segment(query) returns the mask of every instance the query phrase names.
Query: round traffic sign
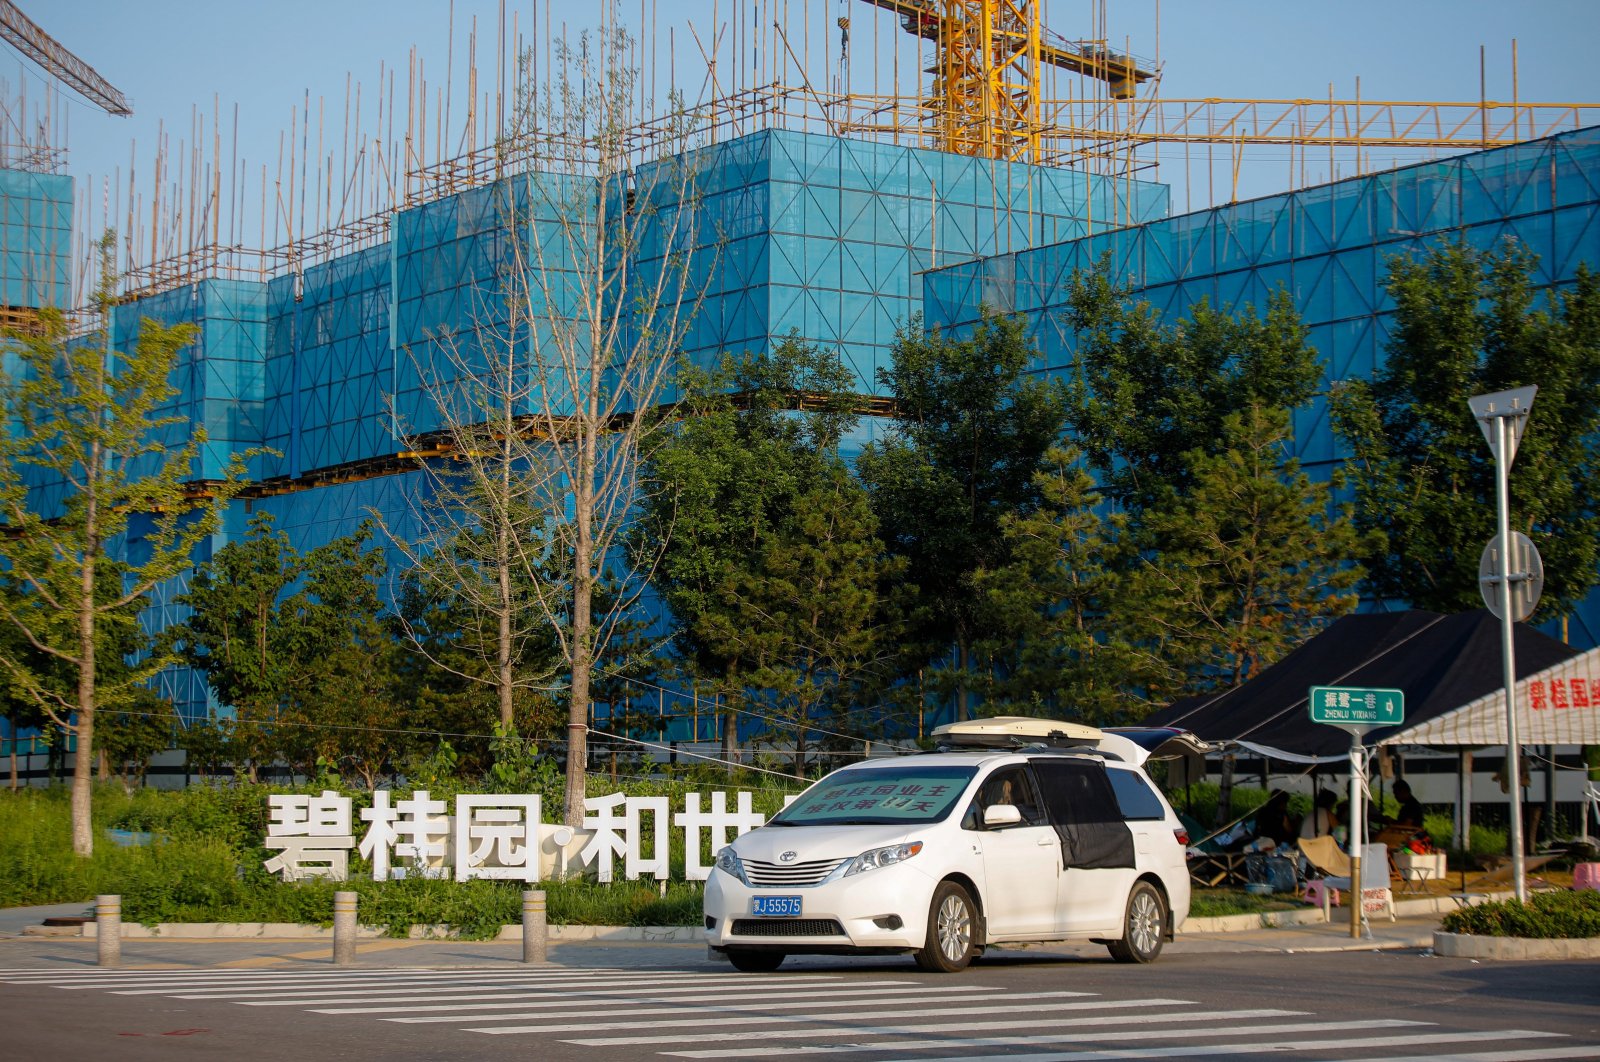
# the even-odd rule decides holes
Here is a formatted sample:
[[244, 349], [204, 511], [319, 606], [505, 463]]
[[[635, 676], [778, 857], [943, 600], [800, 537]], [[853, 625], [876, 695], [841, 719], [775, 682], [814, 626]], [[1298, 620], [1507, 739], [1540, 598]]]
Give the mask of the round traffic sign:
[[1501, 611], [1500, 582], [1503, 571], [1508, 573], [1511, 619], [1515, 622], [1522, 622], [1532, 615], [1541, 595], [1544, 578], [1542, 560], [1532, 541], [1521, 532], [1510, 532], [1511, 544], [1507, 563], [1502, 567], [1501, 536], [1496, 535], [1485, 548], [1481, 556], [1479, 568], [1480, 593], [1487, 607], [1498, 618], [1504, 618]]

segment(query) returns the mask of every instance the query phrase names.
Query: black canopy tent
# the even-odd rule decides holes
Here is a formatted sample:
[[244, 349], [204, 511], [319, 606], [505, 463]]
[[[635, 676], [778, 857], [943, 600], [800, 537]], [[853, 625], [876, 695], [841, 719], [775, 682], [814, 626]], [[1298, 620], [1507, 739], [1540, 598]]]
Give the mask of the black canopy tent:
[[[1486, 610], [1452, 615], [1415, 610], [1344, 617], [1245, 684], [1218, 693], [1181, 700], [1147, 717], [1144, 725], [1180, 727], [1208, 742], [1235, 743], [1272, 759], [1303, 763], [1332, 763], [1347, 759], [1351, 737], [1340, 728], [1311, 721], [1307, 697], [1311, 686], [1399, 689], [1405, 694], [1405, 726], [1372, 731], [1365, 742], [1375, 746], [1391, 733], [1453, 711], [1501, 687], [1503, 680], [1499, 620]], [[1513, 629], [1518, 678], [1531, 675], [1579, 654], [1576, 650], [1520, 623]]]

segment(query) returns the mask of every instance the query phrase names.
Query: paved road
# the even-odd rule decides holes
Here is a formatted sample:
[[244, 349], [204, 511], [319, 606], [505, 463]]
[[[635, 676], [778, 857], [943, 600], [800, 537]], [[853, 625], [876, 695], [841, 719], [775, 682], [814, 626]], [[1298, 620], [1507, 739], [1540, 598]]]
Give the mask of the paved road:
[[[92, 942], [75, 942], [49, 965], [0, 970], [8, 1058], [227, 1059], [231, 1062], [282, 1059], [710, 1059], [774, 1058], [800, 1052], [850, 1059], [948, 1060], [995, 1056], [1048, 1059], [1289, 1057], [1319, 1059], [1455, 1058], [1477, 1062], [1600, 1058], [1600, 962], [1481, 964], [1406, 951], [1317, 954], [1175, 954], [1148, 968], [1118, 966], [1090, 948], [994, 957], [958, 977], [923, 974], [905, 960], [792, 959], [778, 975], [743, 975], [687, 946], [605, 950], [563, 947], [557, 963], [537, 969], [506, 963], [440, 968], [367, 966], [341, 969], [285, 954], [263, 967], [199, 968], [177, 960], [156, 968], [101, 970], [93, 965]], [[594, 966], [588, 960], [608, 957], [628, 961]]]

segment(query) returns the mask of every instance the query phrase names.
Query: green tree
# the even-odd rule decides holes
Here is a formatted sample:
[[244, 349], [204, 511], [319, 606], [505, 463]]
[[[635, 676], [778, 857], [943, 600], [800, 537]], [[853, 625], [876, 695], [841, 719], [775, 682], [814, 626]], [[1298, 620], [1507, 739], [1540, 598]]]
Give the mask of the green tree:
[[[275, 529], [271, 514], [260, 513], [251, 518], [245, 537], [222, 547], [198, 569], [178, 603], [190, 607], [190, 617], [163, 632], [168, 645], [181, 663], [204, 674], [212, 694], [236, 713], [226, 728], [226, 753], [236, 769], [252, 779], [283, 752], [276, 727], [290, 685], [306, 664], [303, 635], [280, 603], [304, 573], [304, 562], [285, 534]], [[210, 732], [192, 735], [209, 756]]]
[[[166, 632], [174, 653], [188, 665], [204, 673], [211, 691], [237, 716], [226, 729], [228, 752], [253, 779], [261, 768], [281, 758], [299, 773], [312, 774], [319, 760], [353, 772], [369, 785], [408, 750], [410, 720], [404, 686], [406, 653], [379, 590], [388, 569], [382, 551], [370, 547], [371, 525], [301, 555], [266, 514], [257, 514], [244, 538], [225, 546], [197, 572], [180, 601], [192, 610], [189, 618]], [[204, 751], [209, 734], [197, 734], [195, 739]]]
[[298, 767], [307, 775], [319, 761], [356, 774], [368, 789], [408, 751], [411, 741], [405, 702], [397, 683], [399, 657], [406, 651], [379, 593], [388, 566], [382, 550], [370, 547], [373, 527], [365, 523], [355, 534], [340, 537], [305, 554], [302, 587], [284, 602], [297, 643], [299, 662], [286, 691], [281, 719], [296, 729], [286, 747], [302, 750]]
[[[241, 488], [245, 455], [236, 455], [222, 479], [193, 490], [196, 459], [207, 438], [203, 427], [163, 413], [178, 391], [170, 382], [178, 355], [196, 337], [193, 325], [165, 326], [144, 318], [131, 352], [113, 351], [109, 327], [115, 289], [112, 236], [101, 242], [100, 281], [95, 300], [99, 326], [85, 335], [74, 335], [62, 313], [43, 310], [38, 333], [6, 335], [13, 372], [0, 377], [0, 405], [9, 429], [0, 437], [0, 518], [7, 575], [22, 594], [0, 596], [3, 620], [20, 631], [31, 648], [73, 676], [71, 695], [63, 695], [27, 658], [13, 654], [0, 659], [13, 685], [77, 738], [71, 801], [74, 852], [86, 858], [93, 850], [91, 807], [95, 724], [102, 701], [96, 682], [100, 626], [117, 620], [154, 587], [189, 569], [194, 548], [219, 529], [221, 512]], [[140, 559], [126, 564], [117, 594], [96, 594], [110, 545]], [[158, 671], [167, 661], [153, 654], [134, 669], [128, 689]], [[65, 488], [59, 507], [46, 510], [32, 487], [49, 484]]]
[[1192, 482], [1191, 453], [1217, 452], [1226, 416], [1248, 408], [1293, 409], [1312, 399], [1322, 368], [1288, 292], [1279, 289], [1270, 296], [1265, 317], [1250, 308], [1214, 307], [1204, 299], [1190, 307], [1187, 319], [1168, 324], [1148, 302], [1134, 300], [1128, 287], [1113, 281], [1107, 256], [1092, 269], [1074, 271], [1068, 287], [1064, 322], [1076, 336], [1076, 354], [1068, 390], [1067, 423], [1110, 499], [1132, 514], [1187, 489]]
[[1059, 446], [1050, 449], [1034, 479], [1041, 500], [1036, 510], [1007, 514], [1001, 521], [1010, 560], [998, 569], [978, 571], [974, 581], [996, 623], [976, 645], [977, 656], [990, 663], [990, 673], [977, 679], [988, 712], [1068, 717], [1094, 725], [1129, 723], [1143, 714], [1137, 707], [1172, 687], [1172, 667], [1156, 652], [1135, 640], [1127, 609], [1129, 546], [1126, 517], [1108, 511], [1077, 450]]
[[820, 725], [835, 731], [860, 732], [860, 721], [851, 717], [852, 692], [881, 663], [888, 629], [882, 618], [878, 588], [895, 566], [884, 553], [866, 493], [836, 454], [825, 454], [794, 498], [791, 516], [763, 535], [747, 566], [722, 584], [715, 625], [722, 653], [742, 660], [740, 677], [744, 684], [762, 691], [762, 707], [794, 733], [796, 774], [805, 775], [811, 726]]
[[100, 735], [100, 748], [107, 764], [121, 779], [124, 789], [130, 792], [146, 775], [151, 757], [172, 745], [174, 727], [177, 721], [172, 705], [153, 690], [142, 686], [130, 690], [126, 701], [118, 710], [103, 717]]
[[897, 333], [891, 368], [879, 371], [880, 382], [894, 399], [897, 415], [883, 440], [864, 447], [856, 466], [871, 495], [880, 534], [892, 554], [905, 558], [910, 600], [904, 605], [911, 619], [906, 671], [934, 661], [932, 686], [954, 695], [958, 715], [970, 715], [969, 689], [985, 668], [971, 657], [974, 643], [993, 622], [973, 581], [977, 572], [999, 568], [1009, 560], [1002, 524], [1007, 515], [1029, 512], [1040, 503], [1035, 473], [1062, 430], [1066, 403], [1060, 383], [1024, 374], [1036, 353], [1020, 318], [986, 314], [969, 337], [924, 332], [915, 320]]
[[[0, 685], [0, 717], [7, 722], [9, 755], [8, 760], [10, 789], [16, 790], [20, 785], [18, 762], [19, 734], [25, 730], [43, 730], [54, 725], [38, 701], [10, 682], [7, 675], [7, 681]], [[30, 673], [38, 673], [41, 669], [41, 661], [18, 629], [10, 625], [0, 625], [0, 658], [27, 660]], [[8, 580], [0, 576], [0, 594], [17, 592]]]
[[1291, 438], [1286, 411], [1253, 407], [1224, 417], [1218, 452], [1197, 449], [1184, 458], [1191, 485], [1143, 515], [1148, 540], [1161, 545], [1141, 558], [1132, 572], [1135, 625], [1144, 644], [1161, 647], [1163, 657], [1179, 670], [1185, 688], [1163, 690], [1168, 697], [1216, 686], [1238, 686], [1277, 660], [1336, 617], [1354, 610], [1361, 569], [1350, 561], [1367, 546], [1346, 512], [1333, 508], [1330, 484], [1313, 482], [1287, 452]]
[[1482, 550], [1496, 531], [1493, 460], [1467, 403], [1469, 397], [1531, 384], [1540, 388], [1512, 469], [1512, 526], [1533, 538], [1544, 560], [1545, 584], [1537, 619], [1569, 612], [1600, 580], [1600, 513], [1594, 490], [1600, 471], [1600, 281], [1584, 266], [1568, 289], [1545, 294], [1532, 279], [1538, 256], [1510, 240], [1492, 250], [1478, 250], [1459, 243], [1438, 246], [1420, 258], [1391, 258], [1386, 286], [1396, 308], [1384, 364], [1372, 381], [1346, 381], [1332, 393], [1335, 432], [1352, 449], [1357, 524], [1383, 534], [1366, 556], [1369, 589], [1376, 595], [1447, 613], [1480, 607], [1476, 568]]
[[[660, 556], [653, 581], [677, 621], [674, 638], [688, 680], [736, 705], [752, 686], [772, 692], [762, 708], [776, 712], [795, 730], [804, 757], [804, 723], [843, 705], [846, 690], [873, 662], [882, 623], [875, 590], [885, 562], [860, 486], [847, 471], [837, 449], [855, 418], [850, 374], [834, 357], [790, 337], [768, 354], [725, 359], [714, 372], [684, 369], [682, 414], [649, 466], [650, 483], [633, 547], [643, 556]], [[734, 721], [731, 716], [724, 729], [730, 752]]]

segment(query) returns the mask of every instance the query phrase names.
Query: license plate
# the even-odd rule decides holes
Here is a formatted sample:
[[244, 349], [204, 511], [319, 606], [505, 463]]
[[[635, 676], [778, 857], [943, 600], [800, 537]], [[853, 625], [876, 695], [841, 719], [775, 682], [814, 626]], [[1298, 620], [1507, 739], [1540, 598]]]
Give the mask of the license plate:
[[798, 895], [780, 895], [778, 896], [757, 896], [752, 898], [752, 915], [758, 917], [800, 917], [802, 908], [802, 897]]

